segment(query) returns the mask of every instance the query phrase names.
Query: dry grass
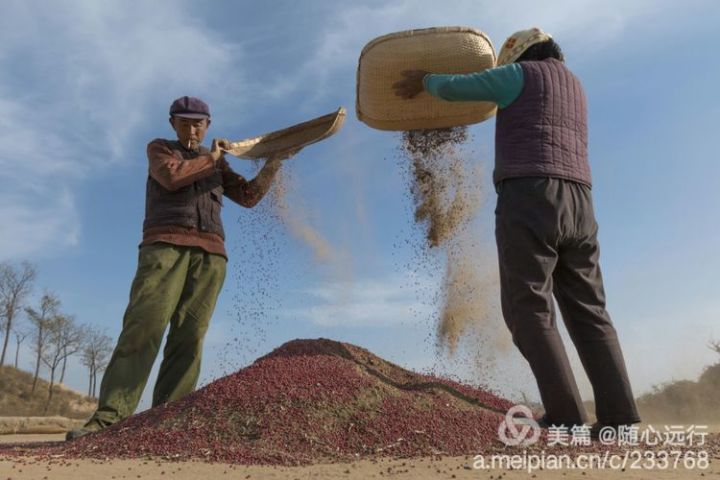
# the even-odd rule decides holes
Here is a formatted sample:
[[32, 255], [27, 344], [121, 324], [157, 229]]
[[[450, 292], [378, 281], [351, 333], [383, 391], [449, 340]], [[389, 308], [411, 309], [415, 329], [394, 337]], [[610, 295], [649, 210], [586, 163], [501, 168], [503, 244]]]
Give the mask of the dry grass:
[[644, 421], [665, 421], [670, 420], [691, 423], [703, 423], [720, 422], [720, 380], [720, 362], [707, 367], [697, 381], [687, 380], [682, 380], [670, 382], [654, 387], [653, 391], [642, 396], [638, 400], [638, 405]]
[[46, 413], [45, 404], [47, 399], [49, 383], [39, 378], [35, 393], [30, 394], [33, 381], [33, 374], [9, 366], [0, 366], [0, 416], [42, 416], [59, 415], [69, 418], [84, 419], [90, 417], [96, 406], [96, 400], [61, 385], [54, 386], [53, 399]]

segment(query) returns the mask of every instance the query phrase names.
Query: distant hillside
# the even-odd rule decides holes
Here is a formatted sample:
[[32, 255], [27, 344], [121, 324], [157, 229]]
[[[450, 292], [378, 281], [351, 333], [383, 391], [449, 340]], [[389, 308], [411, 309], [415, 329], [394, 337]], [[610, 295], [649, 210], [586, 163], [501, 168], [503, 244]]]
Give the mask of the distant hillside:
[[706, 424], [710, 422], [720, 422], [720, 362], [706, 367], [697, 381], [681, 380], [670, 382], [654, 387], [653, 391], [642, 396], [638, 400], [638, 406], [644, 421], [657, 421], [670, 420]]
[[46, 413], [44, 409], [48, 393], [49, 382], [39, 378], [35, 393], [31, 395], [30, 393], [33, 381], [33, 374], [8, 366], [1, 366], [0, 371], [0, 416], [35, 416], [58, 415], [70, 418], [85, 419], [91, 415], [96, 406], [95, 400], [80, 393], [67, 388], [63, 385], [55, 385], [53, 399]]

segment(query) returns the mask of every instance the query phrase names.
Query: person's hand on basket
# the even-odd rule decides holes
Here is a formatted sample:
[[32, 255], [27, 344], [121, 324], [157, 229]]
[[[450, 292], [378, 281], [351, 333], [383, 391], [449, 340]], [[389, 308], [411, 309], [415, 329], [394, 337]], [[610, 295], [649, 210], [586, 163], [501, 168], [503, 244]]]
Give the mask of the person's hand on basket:
[[394, 83], [392, 87], [395, 91], [395, 95], [406, 99], [410, 99], [416, 96], [424, 90], [423, 79], [429, 72], [422, 70], [407, 70], [402, 72], [404, 79]]
[[213, 138], [210, 154], [213, 159], [216, 163], [222, 158], [224, 158], [224, 154], [226, 150], [230, 148], [230, 141], [226, 139], [221, 139], [215, 138], [214, 140]]

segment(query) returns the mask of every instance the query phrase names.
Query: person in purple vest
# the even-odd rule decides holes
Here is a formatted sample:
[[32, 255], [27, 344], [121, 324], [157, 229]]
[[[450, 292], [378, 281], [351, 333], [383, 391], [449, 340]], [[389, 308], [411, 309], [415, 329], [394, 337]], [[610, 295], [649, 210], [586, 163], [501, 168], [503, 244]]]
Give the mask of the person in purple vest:
[[556, 323], [553, 296], [557, 300], [562, 316], [593, 388], [597, 421], [591, 428], [591, 436], [596, 439], [601, 428], [616, 428], [640, 422], [616, 331], [605, 308], [606, 302], [599, 262], [598, 226], [594, 215], [588, 154], [587, 112], [586, 99], [581, 83], [565, 64], [560, 47], [549, 35], [537, 28], [515, 32], [506, 40], [499, 55], [496, 68], [469, 74], [437, 74], [416, 70], [403, 72], [404, 78], [393, 85], [396, 95], [409, 99], [424, 91], [438, 98], [449, 101], [490, 101], [497, 104], [494, 181], [498, 195], [495, 213], [503, 315], [515, 344], [528, 362], [536, 379], [545, 411], [540, 425], [585, 425], [587, 417]]
[[224, 243], [225, 235], [220, 214], [224, 195], [241, 206], [250, 208], [256, 205], [268, 191], [282, 161], [295, 152], [281, 152], [269, 158], [254, 179], [248, 180], [233, 171], [224, 157], [224, 149], [230, 145], [226, 139], [214, 139], [210, 150], [201, 145], [211, 121], [208, 105], [198, 98], [185, 96], [175, 100], [170, 107], [170, 122], [177, 139], [155, 139], [147, 145], [148, 171], [143, 239], [140, 245], [137, 271], [131, 287], [129, 303], [124, 316], [121, 334], [102, 379], [97, 410], [84, 426], [67, 433], [66, 439], [71, 440], [103, 429], [134, 413], [158, 353], [166, 328], [170, 326], [152, 399], [152, 407], [181, 398], [195, 389], [200, 371], [203, 341], [226, 275], [227, 254]]

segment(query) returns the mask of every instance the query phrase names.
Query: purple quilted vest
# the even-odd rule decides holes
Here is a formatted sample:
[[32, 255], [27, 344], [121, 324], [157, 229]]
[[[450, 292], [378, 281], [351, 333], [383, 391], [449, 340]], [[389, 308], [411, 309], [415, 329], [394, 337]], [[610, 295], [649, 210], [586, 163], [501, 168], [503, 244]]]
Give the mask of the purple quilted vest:
[[511, 105], [498, 111], [496, 122], [495, 161], [494, 182], [497, 183], [507, 178], [540, 176], [567, 179], [591, 186], [591, 179], [587, 149], [588, 142], [586, 97], [580, 82], [561, 61], [548, 59], [543, 61], [520, 62], [524, 75], [524, 88], [520, 95]]

